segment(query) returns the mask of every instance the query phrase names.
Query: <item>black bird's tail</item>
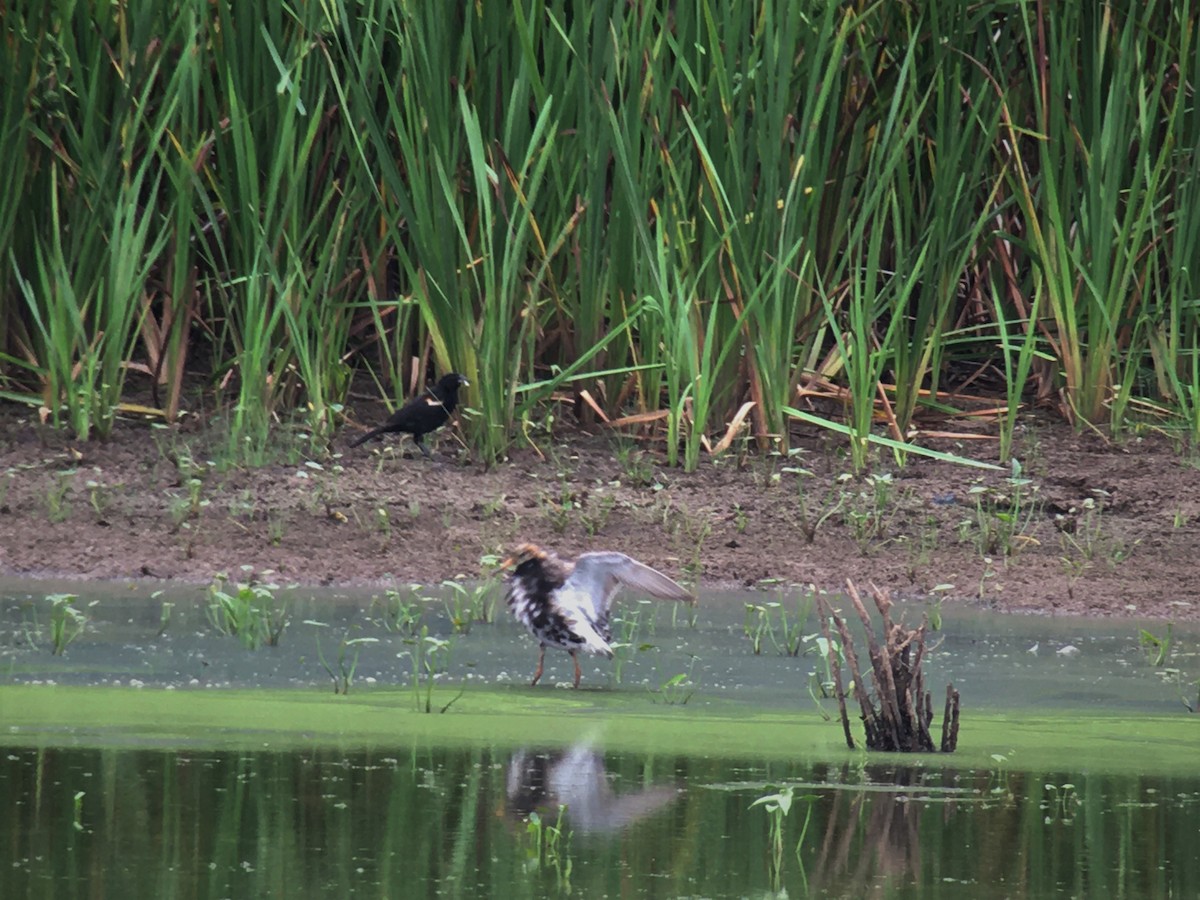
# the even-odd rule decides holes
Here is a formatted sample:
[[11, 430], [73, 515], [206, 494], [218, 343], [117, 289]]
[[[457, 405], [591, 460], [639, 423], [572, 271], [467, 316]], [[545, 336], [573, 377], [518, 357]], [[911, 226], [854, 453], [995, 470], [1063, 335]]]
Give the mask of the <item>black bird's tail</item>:
[[383, 427], [377, 427], [360, 436], [349, 443], [348, 447], [354, 448], [359, 446], [364, 443], [385, 433], [387, 429]]

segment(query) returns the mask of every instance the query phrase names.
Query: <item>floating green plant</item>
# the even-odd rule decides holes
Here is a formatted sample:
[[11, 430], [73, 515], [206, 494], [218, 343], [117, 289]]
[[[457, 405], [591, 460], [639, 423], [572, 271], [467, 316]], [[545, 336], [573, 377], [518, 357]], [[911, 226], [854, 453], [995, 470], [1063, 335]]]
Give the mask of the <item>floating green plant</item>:
[[1056, 821], [1066, 824], [1073, 824], [1076, 810], [1082, 805], [1082, 800], [1076, 787], [1073, 783], [1066, 782], [1061, 784], [1048, 783], [1044, 784], [1046, 795], [1040, 805], [1046, 812], [1044, 823], [1048, 825]]
[[[173, 601], [161, 601], [159, 618], [160, 626], [155, 637], [162, 637], [166, 632], [173, 617], [174, 605]], [[151, 595], [152, 599], [156, 599], [161, 595], [161, 591], [156, 591]]]
[[1139, 645], [1143, 651], [1147, 661], [1151, 666], [1158, 667], [1164, 665], [1170, 655], [1172, 642], [1173, 623], [1168, 621], [1164, 635], [1160, 637], [1145, 629], [1139, 630]]
[[86, 794], [84, 791], [76, 791], [73, 798], [73, 816], [72, 827], [77, 831], [81, 831], [85, 829], [82, 822], [83, 806], [83, 801]]
[[420, 585], [409, 585], [409, 593], [407, 597], [396, 589], [386, 589], [383, 598], [373, 597], [371, 601], [371, 610], [378, 608], [382, 615], [382, 623], [385, 629], [405, 635], [414, 635], [421, 621], [423, 613], [423, 599], [420, 594]]
[[761, 654], [765, 639], [769, 640], [779, 654], [794, 657], [799, 655], [807, 638], [802, 634], [804, 624], [810, 614], [813, 602], [811, 595], [797, 600], [795, 614], [789, 614], [787, 606], [778, 600], [764, 603], [746, 603], [743, 632], [750, 641], [755, 655]]
[[616, 684], [621, 684], [625, 664], [631, 661], [635, 652], [644, 652], [655, 648], [655, 644], [638, 641], [643, 623], [641, 607], [634, 610], [622, 613], [617, 622], [617, 639], [610, 644], [613, 651], [613, 677]]
[[286, 601], [277, 601], [273, 593], [277, 585], [253, 582], [237, 583], [231, 593], [224, 588], [230, 578], [224, 573], [218, 573], [209, 588], [208, 619], [215, 630], [222, 634], [238, 637], [247, 649], [256, 649], [262, 645], [277, 646], [290, 618]]
[[745, 603], [745, 618], [743, 624], [743, 630], [745, 635], [751, 642], [753, 653], [757, 655], [761, 654], [763, 639], [766, 633], [767, 625], [764, 608], [759, 604]]
[[570, 852], [571, 832], [563, 830], [563, 816], [568, 806], [560, 804], [557, 818], [554, 825], [544, 821], [537, 811], [530, 812], [526, 825], [526, 834], [529, 840], [526, 866], [531, 872], [548, 866], [554, 869], [559, 889], [566, 893], [570, 893], [570, 880], [573, 864]]
[[[448, 665], [450, 652], [453, 646], [453, 641], [429, 634], [428, 626], [423, 625], [419, 633], [405, 639], [404, 643], [412, 649], [407, 652], [412, 662], [412, 689], [414, 705], [418, 712], [431, 713], [433, 709], [432, 700], [433, 687], [436, 676], [444, 672]], [[460, 690], [458, 694], [438, 711], [444, 713], [461, 697], [464, 691]]]
[[[836, 697], [836, 681], [833, 670], [834, 659], [840, 666], [845, 660], [844, 650], [837, 639], [832, 637], [833, 629], [829, 628], [830, 637], [820, 633], [805, 635], [803, 641], [810, 646], [803, 653], [816, 656], [820, 663], [821, 671], [814, 670], [810, 671], [806, 684], [809, 695], [820, 714], [826, 721], [831, 718], [822, 705], [821, 700]], [[848, 694], [853, 695], [859, 687], [852, 681], [848, 687]]]
[[989, 791], [992, 795], [1012, 797], [1013, 792], [1010, 782], [1011, 775], [1010, 766], [1016, 751], [1010, 749], [1007, 753], [995, 752], [989, 755], [994, 765], [991, 771], [989, 783]]
[[669, 705], [686, 705], [695, 692], [697, 685], [693, 677], [694, 667], [697, 657], [692, 656], [687, 672], [678, 673], [664, 681], [656, 692], [652, 692], [652, 700]]
[[[357, 667], [361, 645], [379, 643], [378, 639], [373, 637], [344, 638], [340, 641], [336, 663], [336, 671], [323, 654], [319, 634], [316, 643], [319, 661], [333, 682], [334, 694], [347, 695], [349, 691]], [[322, 624], [314, 621], [307, 624]]]
[[807, 794], [800, 797], [795, 796], [793, 786], [784, 786], [776, 792], [759, 798], [751, 804], [749, 808], [762, 807], [768, 816], [769, 825], [768, 846], [768, 866], [773, 891], [778, 893], [782, 887], [784, 840], [783, 833], [785, 821], [795, 800], [806, 800], [806, 814], [795, 847], [795, 853], [802, 875], [805, 880], [803, 864], [800, 853], [812, 815], [812, 802], [817, 798], [815, 794]]
[[1200, 686], [1200, 680], [1194, 679], [1178, 667], [1166, 665], [1174, 653], [1178, 655], [1174, 642], [1174, 622], [1167, 622], [1164, 634], [1160, 636], [1146, 629], [1139, 629], [1139, 646], [1148, 664], [1156, 669], [1156, 674], [1166, 683], [1171, 685], [1178, 691], [1181, 702], [1188, 711], [1195, 712], [1200, 708], [1200, 692], [1194, 693]]
[[497, 579], [490, 577], [471, 586], [466, 585], [456, 580], [445, 580], [441, 585], [449, 591], [449, 599], [445, 601], [445, 608], [456, 633], [468, 634], [473, 623], [489, 624], [494, 620], [495, 614]]
[[52, 651], [53, 655], [62, 655], [68, 645], [74, 641], [85, 629], [88, 621], [87, 615], [76, 607], [77, 595], [68, 593], [48, 594], [45, 599], [51, 603], [50, 623]]
[[[672, 604], [671, 609], [671, 625], [673, 629], [678, 627], [678, 613], [682, 608], [685, 612], [687, 628], [696, 629], [698, 622], [698, 611], [697, 604]], [[657, 614], [654, 619], [657, 620]]]

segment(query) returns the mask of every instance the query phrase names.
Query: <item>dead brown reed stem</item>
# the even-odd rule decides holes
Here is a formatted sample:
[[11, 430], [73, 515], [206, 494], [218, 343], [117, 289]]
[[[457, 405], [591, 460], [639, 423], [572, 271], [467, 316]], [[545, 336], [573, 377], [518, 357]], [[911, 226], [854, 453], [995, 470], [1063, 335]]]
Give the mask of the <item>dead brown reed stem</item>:
[[[935, 748], [930, 732], [933, 717], [931, 696], [925, 685], [922, 669], [928, 620], [926, 616], [915, 630], [891, 619], [892, 602], [885, 591], [871, 584], [871, 596], [882, 621], [883, 641], [878, 640], [872, 628], [871, 618], [855, 585], [847, 580], [847, 594], [865, 629], [871, 668], [872, 691], [869, 696], [848, 625], [823, 596], [818, 597], [824, 632], [829, 645], [831, 669], [847, 744], [852, 750], [855, 746], [850, 727], [838, 651], [831, 638], [830, 623], [838, 633], [860, 707], [868, 749], [896, 752], [933, 752]], [[959, 695], [950, 684], [947, 693], [941, 743], [941, 752], [954, 752], [958, 731]]]

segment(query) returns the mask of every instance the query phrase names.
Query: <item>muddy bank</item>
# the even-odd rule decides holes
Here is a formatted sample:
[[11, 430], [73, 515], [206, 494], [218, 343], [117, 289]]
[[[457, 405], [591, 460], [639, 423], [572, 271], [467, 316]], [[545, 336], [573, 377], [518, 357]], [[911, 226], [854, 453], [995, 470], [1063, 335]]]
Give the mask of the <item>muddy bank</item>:
[[[464, 459], [452, 434], [442, 434], [430, 464], [405, 441], [347, 450], [340, 435], [327, 455], [291, 457], [255, 470], [227, 467], [206, 435], [120, 422], [111, 441], [78, 444], [39, 427], [21, 408], [0, 409], [0, 571], [9, 574], [206, 581], [215, 573], [249, 565], [291, 582], [320, 584], [431, 581], [476, 574], [516, 541], [532, 540], [566, 553], [599, 548], [621, 550], [700, 584], [763, 586], [775, 579], [837, 590], [847, 578], [878, 584], [901, 596], [936, 595], [1004, 610], [1193, 619], [1200, 617], [1195, 571], [1200, 549], [1200, 460], [1158, 435], [1112, 442], [1050, 423], [1028, 428], [1021, 440], [1022, 479], [912, 457], [902, 468], [883, 455], [872, 477], [854, 478], [840, 449], [816, 435], [789, 458], [731, 452], [688, 474], [663, 466], [655, 453], [608, 434], [569, 430], [488, 469]], [[975, 441], [967, 448], [942, 447], [988, 459], [994, 445]]]

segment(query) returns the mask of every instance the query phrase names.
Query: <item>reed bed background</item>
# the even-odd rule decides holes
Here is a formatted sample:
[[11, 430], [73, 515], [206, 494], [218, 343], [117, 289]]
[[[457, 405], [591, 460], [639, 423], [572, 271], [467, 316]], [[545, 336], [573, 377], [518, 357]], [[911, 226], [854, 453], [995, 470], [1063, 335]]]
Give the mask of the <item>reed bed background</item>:
[[990, 406], [1007, 458], [1018, 411], [1040, 402], [1079, 425], [1124, 429], [1147, 422], [1200, 439], [1200, 121], [1196, 7], [1190, 0], [1060, 4], [1008, 0], [897, 2], [609, 2], [421, 3], [410, 0], [23, 2], [0, 8], [0, 164], [9, 182], [0, 194], [0, 397], [42, 408], [47, 419], [83, 438], [107, 433], [125, 408], [173, 420], [199, 396], [227, 422], [230, 442], [248, 462], [265, 456], [274, 428], [298, 426], [322, 443], [337, 429], [352, 380], [395, 402], [435, 373], [457, 369], [471, 380], [463, 429], [473, 454], [495, 460], [548, 414], [548, 399], [572, 391], [582, 412], [665, 432], [669, 461], [691, 467], [741, 434], [784, 450], [795, 419], [847, 432], [856, 465], [865, 465], [868, 437], [918, 445], [924, 417]]

